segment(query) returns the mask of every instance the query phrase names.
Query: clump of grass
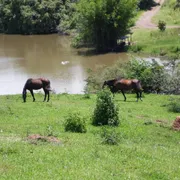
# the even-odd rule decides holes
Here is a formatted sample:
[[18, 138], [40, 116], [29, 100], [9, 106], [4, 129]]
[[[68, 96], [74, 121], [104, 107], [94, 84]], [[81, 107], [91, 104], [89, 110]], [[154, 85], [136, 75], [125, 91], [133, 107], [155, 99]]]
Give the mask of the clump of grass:
[[101, 136], [102, 140], [102, 144], [114, 145], [118, 145], [120, 140], [119, 133], [116, 132], [114, 127], [103, 127], [102, 129]]
[[68, 131], [80, 133], [86, 133], [87, 131], [86, 127], [85, 118], [80, 115], [81, 114], [77, 112], [75, 113], [69, 113], [67, 117], [65, 119], [64, 128], [65, 126], [65, 131]]

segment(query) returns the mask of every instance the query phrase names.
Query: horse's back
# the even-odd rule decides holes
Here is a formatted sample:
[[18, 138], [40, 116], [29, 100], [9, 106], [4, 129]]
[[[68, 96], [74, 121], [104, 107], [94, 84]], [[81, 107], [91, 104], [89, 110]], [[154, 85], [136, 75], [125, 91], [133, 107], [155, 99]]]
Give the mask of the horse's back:
[[40, 89], [46, 87], [48, 87], [49, 89], [50, 85], [50, 81], [48, 79], [42, 78], [32, 79], [34, 78], [30, 78], [26, 81], [25, 88], [28, 89], [36, 89], [34, 90]]
[[126, 90], [137, 89], [141, 89], [141, 85], [139, 80], [137, 79], [120, 79], [116, 81], [114, 85], [117, 89], [122, 90]]
[[119, 79], [121, 80], [117, 80], [114, 85], [115, 85], [116, 89], [123, 90], [129, 90], [133, 88], [132, 85], [132, 81], [128, 79]]

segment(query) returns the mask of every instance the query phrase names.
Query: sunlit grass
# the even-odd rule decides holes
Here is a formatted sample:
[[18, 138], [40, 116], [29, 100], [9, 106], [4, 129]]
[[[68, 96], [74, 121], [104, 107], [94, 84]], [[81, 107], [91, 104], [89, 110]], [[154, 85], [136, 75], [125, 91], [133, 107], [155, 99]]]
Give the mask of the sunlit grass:
[[[180, 51], [180, 29], [167, 29], [163, 32], [162, 32], [159, 30], [152, 30], [139, 29], [135, 30], [132, 36], [132, 39], [134, 43], [131, 49], [134, 50], [136, 49], [136, 46], [141, 48], [140, 51], [141, 52], [148, 53], [154, 55], [167, 55], [173, 53], [178, 53], [176, 52], [179, 51]], [[177, 48], [178, 50], [176, 51]]]
[[[109, 145], [103, 144], [100, 135], [102, 131], [102, 127], [95, 127], [91, 125], [91, 118], [96, 102], [96, 95], [90, 95], [90, 99], [85, 99], [83, 95], [51, 95], [51, 102], [41, 102], [42, 98], [42, 94], [37, 94], [36, 97], [37, 102], [32, 102], [32, 98], [28, 95], [27, 103], [23, 103], [20, 95], [0, 96], [0, 179], [73, 179], [71, 180], [80, 179], [111, 179], [115, 180], [124, 179], [179, 179], [179, 159], [180, 149], [179, 142], [180, 136], [179, 132], [172, 130], [171, 126], [178, 113], [169, 112], [167, 106], [170, 102], [171, 97], [178, 98], [178, 96], [159, 95], [151, 94], [145, 94], [142, 102], [136, 102], [135, 94], [127, 94], [127, 102], [124, 102], [122, 94], [115, 95], [115, 102], [119, 108], [120, 126], [115, 128], [119, 137], [119, 141], [118, 145]], [[78, 112], [86, 118], [87, 126], [87, 133], [75, 133], [65, 132], [63, 124], [65, 117], [71, 112]], [[36, 134], [47, 135], [50, 127], [51, 133], [61, 141], [61, 144], [42, 142], [34, 144], [27, 141], [27, 136], [31, 134]], [[156, 121], [161, 119], [161, 123]]]
[[176, 0], [166, 0], [166, 1], [159, 12], [158, 12], [156, 16], [153, 17], [153, 22], [157, 24], [158, 24], [159, 20], [161, 20], [165, 21], [167, 25], [180, 25], [180, 19], [179, 17], [180, 13], [180, 9], [174, 9], [175, 3], [176, 5]]

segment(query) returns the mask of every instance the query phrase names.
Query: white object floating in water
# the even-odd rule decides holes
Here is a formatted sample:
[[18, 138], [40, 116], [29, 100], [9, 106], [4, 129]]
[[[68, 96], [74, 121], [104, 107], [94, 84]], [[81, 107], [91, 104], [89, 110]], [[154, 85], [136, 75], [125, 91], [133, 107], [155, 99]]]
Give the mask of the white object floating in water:
[[68, 61], [62, 61], [61, 64], [64, 65], [68, 64], [70, 62]]

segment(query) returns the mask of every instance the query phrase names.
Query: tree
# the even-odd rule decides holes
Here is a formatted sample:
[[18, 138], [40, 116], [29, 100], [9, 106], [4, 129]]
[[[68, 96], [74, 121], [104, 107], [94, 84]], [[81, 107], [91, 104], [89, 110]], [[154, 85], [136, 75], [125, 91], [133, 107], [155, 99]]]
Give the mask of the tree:
[[158, 4], [153, 1], [155, 0], [139, 0], [138, 7], [143, 10], [145, 10], [149, 9], [153, 6], [157, 5]]
[[63, 0], [5, 0], [7, 1], [0, 0], [0, 30], [5, 33], [20, 34], [43, 34], [55, 32], [57, 31], [57, 27], [60, 21], [60, 16], [61, 8], [63, 4]]
[[117, 40], [121, 37], [125, 35], [129, 32], [129, 29], [132, 24], [132, 19], [134, 16], [137, 8], [137, 0], [130, 0], [132, 1], [126, 0], [80, 0], [77, 5], [76, 27], [78, 34], [76, 39], [78, 42], [78, 44], [89, 45], [95, 47], [96, 50], [101, 51], [106, 51], [117, 46]]
[[180, 8], [180, 0], [176, 0], [176, 3], [174, 9], [179, 8]]

